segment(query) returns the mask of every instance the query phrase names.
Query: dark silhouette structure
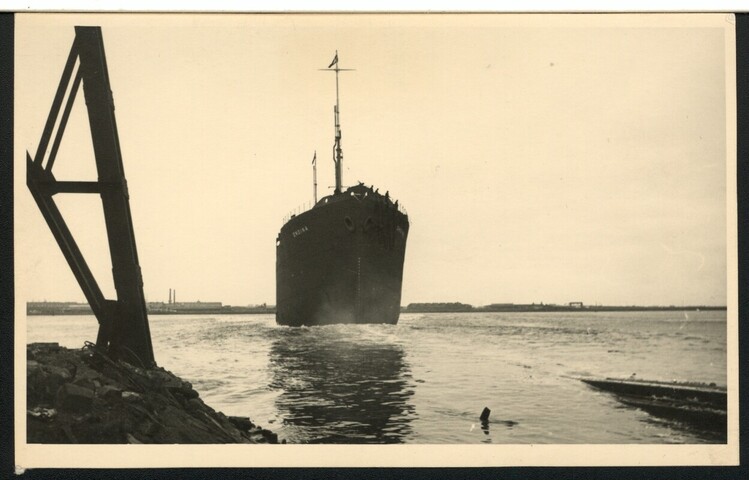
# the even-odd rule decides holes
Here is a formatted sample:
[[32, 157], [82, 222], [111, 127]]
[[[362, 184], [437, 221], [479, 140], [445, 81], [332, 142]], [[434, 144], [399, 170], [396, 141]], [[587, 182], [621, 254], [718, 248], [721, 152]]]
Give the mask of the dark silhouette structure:
[[[100, 325], [96, 345], [107, 350], [111, 355], [145, 367], [155, 366], [155, 362], [147, 316], [141, 272], [137, 254], [128, 194], [115, 118], [113, 100], [100, 27], [76, 27], [75, 38], [62, 75], [36, 154], [32, 160], [27, 151], [27, 184]], [[60, 193], [75, 193], [98, 194], [101, 198], [111, 258], [113, 279], [118, 299], [110, 300], [105, 298], [54, 201], [54, 196]], [[52, 171], [56, 156], [81, 83], [83, 87], [99, 181], [56, 181]], [[59, 118], [59, 124], [47, 156], [54, 128]]]

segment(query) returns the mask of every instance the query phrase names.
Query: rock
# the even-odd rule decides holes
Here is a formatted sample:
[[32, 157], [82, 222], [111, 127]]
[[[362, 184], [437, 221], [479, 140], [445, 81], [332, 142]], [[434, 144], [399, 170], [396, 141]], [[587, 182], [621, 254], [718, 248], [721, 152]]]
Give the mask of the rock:
[[55, 404], [59, 410], [81, 413], [86, 412], [90, 410], [93, 402], [94, 394], [92, 390], [68, 383], [61, 386], [57, 393]]
[[55, 397], [60, 387], [70, 381], [73, 378], [69, 371], [65, 368], [54, 365], [41, 365], [38, 371], [32, 372], [32, 378], [29, 378], [29, 386], [46, 401], [52, 401]]
[[278, 436], [269, 431], [255, 426], [248, 417], [228, 417], [205, 404], [190, 383], [159, 367], [144, 369], [108, 357], [105, 351], [72, 350], [52, 344], [27, 347], [27, 425], [26, 438], [29, 443], [72, 443], [95, 444], [136, 443], [161, 444], [187, 443], [204, 444], [242, 443], [278, 443]]
[[84, 377], [79, 377], [81, 378], [76, 378], [72, 383], [75, 385], [83, 387], [93, 391], [97, 388], [96, 387], [92, 380], [88, 378]]
[[53, 365], [46, 365], [42, 367], [45, 372], [49, 374], [51, 378], [55, 379], [61, 383], [71, 380], [72, 376], [69, 370], [65, 368]]
[[148, 378], [151, 379], [154, 388], [181, 389], [183, 383], [180, 379], [169, 373], [163, 370], [156, 369], [154, 370], [149, 370], [147, 373]]
[[51, 404], [54, 400], [54, 394], [57, 392], [51, 388], [48, 381], [48, 375], [40, 368], [30, 371], [27, 370], [27, 401], [29, 404], [36, 403]]
[[115, 419], [110, 420], [100, 424], [97, 429], [97, 435], [101, 438], [105, 439], [103, 443], [122, 443], [121, 424], [120, 420]]
[[79, 368], [76, 374], [76, 379], [83, 378], [89, 379], [93, 382], [98, 380], [101, 378], [102, 374], [93, 369], [89, 368], [90, 367], [84, 365]]
[[277, 434], [270, 431], [261, 427], [256, 427], [249, 431], [248, 432], [249, 437], [253, 443], [266, 443], [277, 444], [279, 443]]
[[138, 433], [147, 438], [151, 438], [159, 431], [160, 427], [158, 424], [152, 421], [146, 420], [139, 425], [137, 429]]
[[140, 402], [142, 398], [140, 394], [135, 392], [129, 391], [123, 391], [121, 394], [122, 399], [127, 402]]
[[62, 431], [63, 431], [68, 442], [74, 444], [79, 443], [78, 439], [74, 434], [72, 430], [72, 428], [70, 424], [66, 424], [62, 425]]
[[95, 390], [97, 397], [107, 400], [112, 400], [122, 398], [122, 390], [109, 385], [105, 385]]
[[123, 417], [120, 424], [120, 428], [122, 432], [127, 433], [133, 430], [134, 428], [132, 420], [128, 417]]
[[28, 416], [36, 418], [43, 420], [48, 420], [46, 421], [53, 420], [57, 415], [57, 411], [54, 409], [45, 408], [41, 407], [37, 407], [26, 411]]
[[270, 442], [268, 443], [277, 444], [278, 442], [278, 437], [276, 433], [271, 432], [271, 431], [266, 429], [262, 429], [261, 432], [265, 438]]
[[192, 384], [189, 382], [184, 382], [181, 389], [180, 388], [180, 393], [186, 397], [184, 398], [192, 399], [197, 398], [199, 397], [199, 393], [192, 388]]
[[191, 389], [184, 393], [187, 398], [197, 398], [199, 397], [199, 393], [195, 390]]
[[190, 398], [185, 404], [185, 408], [189, 411], [196, 411], [200, 410], [203, 406], [204, 405], [202, 401], [196, 398]]
[[233, 425], [239, 429], [244, 431], [248, 431], [254, 428], [255, 426], [248, 417], [229, 416], [228, 419]]
[[268, 439], [261, 429], [257, 429], [249, 433], [250, 439], [251, 439], [253, 443], [270, 443]]

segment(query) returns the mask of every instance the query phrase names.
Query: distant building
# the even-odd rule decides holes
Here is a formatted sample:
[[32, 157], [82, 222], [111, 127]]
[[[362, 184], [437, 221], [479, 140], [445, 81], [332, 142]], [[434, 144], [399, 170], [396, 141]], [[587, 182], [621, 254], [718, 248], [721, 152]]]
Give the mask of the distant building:
[[583, 302], [570, 302], [569, 305], [572, 308], [583, 308]]
[[196, 302], [176, 302], [171, 304], [170, 307], [174, 310], [179, 311], [184, 310], [197, 311], [216, 310], [220, 310], [222, 307], [222, 302], [204, 302], [198, 301]]

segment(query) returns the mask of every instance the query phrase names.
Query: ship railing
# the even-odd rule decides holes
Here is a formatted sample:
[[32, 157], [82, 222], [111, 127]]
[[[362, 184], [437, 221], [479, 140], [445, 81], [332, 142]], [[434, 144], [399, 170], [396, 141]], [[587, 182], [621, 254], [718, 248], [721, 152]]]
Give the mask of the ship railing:
[[283, 216], [282, 225], [284, 225], [290, 220], [296, 216], [309, 210], [315, 205], [313, 201], [309, 201], [299, 206], [290, 212], [284, 217]]
[[[301, 214], [311, 209], [315, 206], [315, 203], [311, 201], [308, 201], [294, 209], [285, 216], [282, 221], [282, 225], [284, 225], [289, 221], [296, 216]], [[409, 215], [404, 205], [399, 203], [398, 206], [398, 211], [407, 216]]]

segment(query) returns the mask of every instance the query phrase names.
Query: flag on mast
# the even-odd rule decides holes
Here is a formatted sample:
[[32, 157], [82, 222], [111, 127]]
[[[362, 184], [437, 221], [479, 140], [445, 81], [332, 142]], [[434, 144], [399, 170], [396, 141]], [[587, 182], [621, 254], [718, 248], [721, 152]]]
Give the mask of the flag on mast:
[[328, 67], [329, 68], [330, 68], [337, 64], [338, 60], [338, 58], [337, 51], [334, 58]]
[[315, 150], [314, 155], [312, 161], [312, 162], [313, 167], [316, 163], [316, 152]]

